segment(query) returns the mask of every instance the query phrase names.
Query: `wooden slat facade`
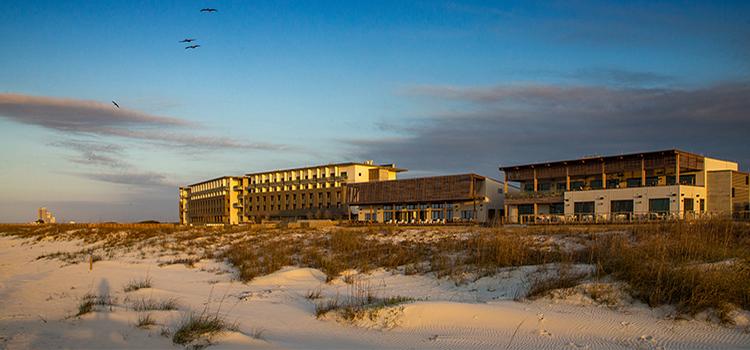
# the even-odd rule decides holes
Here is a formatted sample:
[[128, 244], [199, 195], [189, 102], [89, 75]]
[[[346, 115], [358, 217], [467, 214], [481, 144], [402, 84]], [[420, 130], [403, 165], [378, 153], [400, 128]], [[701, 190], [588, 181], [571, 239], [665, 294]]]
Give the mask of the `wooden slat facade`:
[[699, 155], [677, 150], [662, 151], [614, 156], [585, 158], [573, 160], [523, 165], [499, 168], [505, 172], [507, 181], [532, 181], [536, 172], [536, 179], [545, 179], [564, 178], [568, 176], [590, 176], [599, 175], [603, 172], [614, 173], [633, 171], [647, 170], [666, 169], [676, 169], [678, 156], [681, 172], [699, 171], [704, 169], [704, 157]]
[[385, 204], [394, 203], [435, 203], [473, 200], [477, 198], [477, 194], [480, 184], [486, 178], [473, 174], [454, 175], [374, 182], [348, 184], [348, 204], [353, 205]]

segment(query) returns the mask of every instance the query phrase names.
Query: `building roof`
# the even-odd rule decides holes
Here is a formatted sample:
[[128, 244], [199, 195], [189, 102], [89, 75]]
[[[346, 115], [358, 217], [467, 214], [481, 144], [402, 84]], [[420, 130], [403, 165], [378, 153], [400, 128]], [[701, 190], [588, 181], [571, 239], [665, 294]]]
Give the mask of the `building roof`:
[[358, 165], [372, 167], [377, 168], [381, 168], [397, 172], [403, 172], [408, 169], [399, 168], [395, 167], [395, 164], [385, 164], [379, 165], [373, 164], [369, 164], [362, 162], [344, 162], [342, 163], [332, 163], [324, 164], [293, 168], [279, 169], [248, 173], [244, 174], [247, 176], [264, 174], [277, 172], [281, 172], [301, 170], [322, 167], [343, 166]]
[[705, 156], [680, 150], [676, 149], [670, 149], [666, 150], [632, 153], [616, 155], [583, 157], [582, 158], [566, 160], [546, 162], [533, 163], [509, 166], [499, 167], [499, 171], [516, 170], [522, 168], [532, 168], [546, 166], [564, 165], [573, 163], [593, 161], [607, 161], [635, 157], [645, 157], [672, 154], [683, 154], [703, 158], [705, 158]]
[[231, 178], [240, 178], [243, 176], [222, 176], [214, 178], [206, 180], [205, 180], [198, 182], [185, 186], [183, 187], [189, 187], [198, 185], [206, 183], [217, 180]]

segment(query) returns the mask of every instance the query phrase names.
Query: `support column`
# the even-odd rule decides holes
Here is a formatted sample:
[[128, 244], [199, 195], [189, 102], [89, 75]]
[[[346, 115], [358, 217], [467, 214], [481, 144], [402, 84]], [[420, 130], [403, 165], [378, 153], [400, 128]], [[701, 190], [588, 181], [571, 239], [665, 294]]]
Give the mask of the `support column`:
[[645, 164], [645, 160], [642, 155], [641, 162], [641, 187], [645, 187], [646, 185], [646, 177]]
[[536, 192], [538, 191], [538, 185], [537, 172], [535, 167], [533, 170], [533, 191]]
[[606, 190], [607, 186], [606, 181], [607, 183], [606, 174], [605, 163], [606, 162], [602, 161], [601, 172], [602, 184], [602, 188]]
[[533, 205], [533, 214], [534, 214], [533, 218], [535, 223], [536, 223], [538, 212], [538, 205], [539, 204], [535, 203]]
[[569, 168], [567, 164], [566, 165], [565, 169], [566, 171], [566, 191], [570, 191], [570, 183]]
[[[682, 197], [680, 192], [680, 186], [677, 186], [677, 194], [676, 205], [677, 213], [679, 218], [684, 218], [684, 214], [681, 209], [682, 207]], [[675, 154], [676, 160], [676, 166], [675, 181], [676, 185], [680, 185], [680, 155], [678, 152]]]

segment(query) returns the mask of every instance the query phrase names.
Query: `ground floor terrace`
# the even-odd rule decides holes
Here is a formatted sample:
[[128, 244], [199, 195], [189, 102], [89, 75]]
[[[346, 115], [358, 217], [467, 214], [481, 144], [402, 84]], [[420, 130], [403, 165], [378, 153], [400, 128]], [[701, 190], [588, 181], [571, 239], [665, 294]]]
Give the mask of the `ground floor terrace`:
[[353, 209], [353, 220], [361, 222], [397, 224], [435, 224], [458, 223], [481, 223], [492, 222], [502, 217], [502, 209], [489, 208], [483, 203], [478, 203], [474, 201], [462, 202], [428, 203], [418, 204], [388, 204], [359, 206]]
[[638, 188], [626, 188], [580, 191], [570, 191], [559, 193], [521, 193], [510, 195], [506, 199], [507, 212], [506, 221], [510, 223], [548, 223], [581, 222], [629, 222], [676, 219], [688, 219], [711, 215], [705, 187], [676, 185]]

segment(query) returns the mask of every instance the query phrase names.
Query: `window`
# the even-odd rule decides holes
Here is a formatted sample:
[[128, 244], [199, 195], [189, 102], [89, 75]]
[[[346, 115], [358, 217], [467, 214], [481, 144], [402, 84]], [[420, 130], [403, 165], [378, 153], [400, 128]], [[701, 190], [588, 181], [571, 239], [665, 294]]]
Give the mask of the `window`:
[[385, 212], [384, 215], [384, 219], [386, 222], [389, 221], [393, 220], [393, 213], [391, 212]]
[[524, 204], [522, 205], [518, 205], [518, 214], [521, 215], [534, 215], [533, 204]]
[[562, 182], [556, 184], [556, 189], [559, 191], [565, 191], [566, 189], [566, 183]]
[[445, 217], [443, 217], [443, 212], [441, 211], [432, 211], [431, 217], [432, 215], [432, 220], [441, 220]]
[[533, 183], [525, 182], [527, 183], [523, 183], [523, 190], [526, 192], [534, 192]]
[[571, 191], [572, 190], [583, 190], [585, 185], [586, 184], [582, 181], [572, 181], [570, 184]]
[[550, 213], [551, 214], [564, 214], [564, 203], [553, 203], [549, 205]]
[[731, 197], [734, 198], [735, 198], [735, 189], [736, 188], [732, 187], [731, 192]]
[[611, 213], [633, 213], [634, 209], [634, 204], [633, 200], [614, 200], [612, 201], [611, 202], [611, 207], [610, 209]]
[[670, 203], [669, 198], [657, 198], [653, 199], [649, 199], [649, 212], [656, 213], [665, 213], [670, 211]]
[[592, 201], [588, 201], [586, 202], [575, 202], [574, 205], [574, 213], [577, 214], [593, 214], [594, 212], [594, 202]]
[[659, 182], [659, 178], [655, 176], [653, 177], [647, 177], [646, 180], [646, 186], [658, 186]]
[[547, 182], [541, 182], [543, 183], [538, 183], [538, 190], [541, 191], [550, 191], [551, 187], [551, 183]]
[[617, 179], [609, 179], [606, 181], [606, 185], [608, 189], [611, 188], [619, 188], [620, 186], [620, 181]]
[[474, 211], [472, 210], [462, 210], [461, 213], [461, 219], [464, 220], [472, 220], [474, 217]]
[[593, 189], [602, 189], [603, 184], [602, 180], [592, 180], [590, 183], [590, 187]]
[[341, 172], [340, 175], [343, 179], [347, 179], [347, 172]]

